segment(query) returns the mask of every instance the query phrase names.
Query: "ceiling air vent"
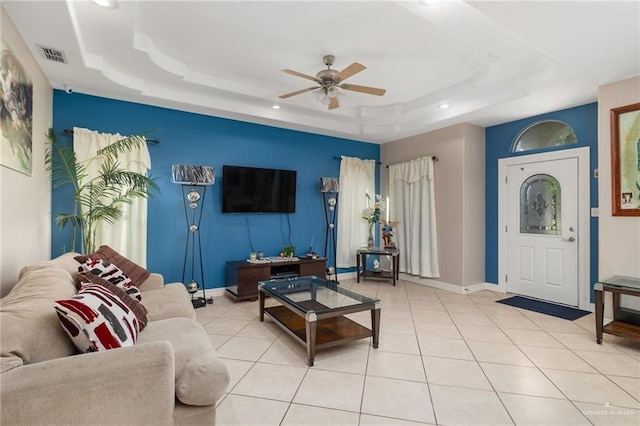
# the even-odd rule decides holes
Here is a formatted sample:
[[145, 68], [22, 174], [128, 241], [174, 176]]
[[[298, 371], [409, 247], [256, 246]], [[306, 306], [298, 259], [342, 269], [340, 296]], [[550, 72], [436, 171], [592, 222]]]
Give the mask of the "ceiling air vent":
[[45, 59], [50, 60], [56, 62], [63, 63], [67, 64], [68, 63], [65, 56], [64, 52], [58, 49], [53, 48], [40, 45], [36, 45], [39, 49], [41, 54]]

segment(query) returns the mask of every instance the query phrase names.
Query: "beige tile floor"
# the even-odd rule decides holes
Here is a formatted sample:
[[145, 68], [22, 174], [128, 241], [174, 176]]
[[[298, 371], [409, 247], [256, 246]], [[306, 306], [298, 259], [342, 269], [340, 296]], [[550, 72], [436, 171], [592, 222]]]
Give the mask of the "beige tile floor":
[[[606, 334], [602, 346], [595, 343], [593, 314], [572, 322], [495, 303], [506, 295], [488, 291], [459, 295], [403, 281], [392, 287], [389, 282], [370, 280], [357, 284], [352, 280], [343, 280], [340, 284], [382, 299], [380, 348], [372, 349], [370, 338], [319, 351], [311, 368], [306, 365], [306, 350], [269, 320], [258, 321], [258, 302], [235, 302], [224, 296], [216, 297], [214, 304], [197, 310], [197, 319], [205, 328], [232, 375], [228, 393], [218, 402], [217, 425], [399, 425], [439, 424], [446, 425], [640, 425], [640, 344]], [[366, 312], [351, 316], [369, 327], [370, 314]]]

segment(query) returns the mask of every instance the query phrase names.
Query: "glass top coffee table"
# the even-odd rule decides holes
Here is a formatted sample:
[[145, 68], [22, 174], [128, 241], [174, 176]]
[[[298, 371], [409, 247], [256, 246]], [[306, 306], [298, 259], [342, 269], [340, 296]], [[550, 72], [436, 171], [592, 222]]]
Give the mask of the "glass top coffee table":
[[[313, 367], [316, 351], [320, 349], [363, 338], [373, 337], [373, 347], [378, 348], [380, 321], [380, 300], [356, 292], [343, 287], [334, 282], [312, 276], [306, 277], [288, 278], [259, 282], [259, 291], [260, 321], [264, 321], [265, 313], [307, 349], [307, 364]], [[367, 310], [371, 312], [371, 330], [343, 315]], [[265, 300], [268, 295], [281, 304], [265, 308]]]

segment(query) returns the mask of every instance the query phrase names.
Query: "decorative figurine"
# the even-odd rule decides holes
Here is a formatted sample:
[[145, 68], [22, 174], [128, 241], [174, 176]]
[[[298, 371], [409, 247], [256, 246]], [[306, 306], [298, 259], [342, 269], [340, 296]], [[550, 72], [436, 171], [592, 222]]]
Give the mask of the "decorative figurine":
[[396, 247], [395, 243], [392, 238], [396, 234], [394, 234], [393, 230], [399, 223], [399, 221], [391, 221], [387, 222], [383, 219], [381, 220], [382, 228], [382, 234], [383, 244], [384, 248], [389, 249], [395, 249]]
[[379, 272], [380, 270], [380, 264], [378, 260], [376, 258], [373, 262], [373, 271], [375, 272]]

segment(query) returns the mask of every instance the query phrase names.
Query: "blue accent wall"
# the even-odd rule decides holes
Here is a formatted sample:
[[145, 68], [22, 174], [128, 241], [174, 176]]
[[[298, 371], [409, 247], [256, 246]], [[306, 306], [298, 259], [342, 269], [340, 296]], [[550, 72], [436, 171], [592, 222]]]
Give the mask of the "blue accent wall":
[[[498, 160], [504, 158], [543, 152], [580, 147], [590, 147], [590, 197], [591, 207], [598, 207], [597, 180], [593, 177], [593, 172], [598, 166], [598, 115], [597, 102], [581, 106], [549, 113], [490, 127], [486, 128], [486, 212], [486, 230], [485, 245], [486, 249], [485, 272], [485, 278], [488, 283], [498, 283]], [[563, 121], [574, 129], [577, 137], [577, 144], [561, 147], [516, 153], [511, 153], [511, 147], [517, 135], [526, 127], [534, 123], [551, 119]], [[590, 283], [594, 283], [598, 276], [597, 272], [598, 262], [598, 218], [591, 217], [590, 222], [591, 243], [590, 254]]]
[[[176, 164], [210, 165], [216, 168], [216, 183], [207, 189], [201, 226], [201, 234], [206, 288], [225, 287], [225, 261], [246, 259], [251, 251], [262, 251], [267, 255], [277, 255], [289, 241], [297, 248], [296, 254], [302, 254], [313, 244], [313, 250], [323, 255], [325, 239], [325, 223], [323, 199], [319, 189], [319, 177], [338, 177], [340, 161], [334, 158], [342, 155], [380, 161], [380, 145], [296, 131], [92, 96], [55, 90], [53, 102], [53, 127], [61, 143], [71, 143], [71, 137], [63, 135], [61, 130], [82, 127], [101, 132], [128, 135], [152, 131], [148, 138], [160, 140], [158, 145], [149, 144], [152, 166], [151, 175], [156, 178], [161, 191], [149, 199], [148, 210], [147, 269], [164, 275], [165, 282], [181, 281], [187, 229], [181, 187], [171, 182], [171, 165]], [[292, 214], [222, 214], [221, 209], [221, 174], [223, 164], [297, 170], [297, 189], [296, 212]], [[53, 222], [51, 247], [52, 256], [56, 256], [69, 249], [70, 229], [61, 230]], [[54, 188], [52, 196], [52, 217], [63, 211], [62, 201], [64, 193]], [[188, 271], [185, 281], [191, 279]]]

